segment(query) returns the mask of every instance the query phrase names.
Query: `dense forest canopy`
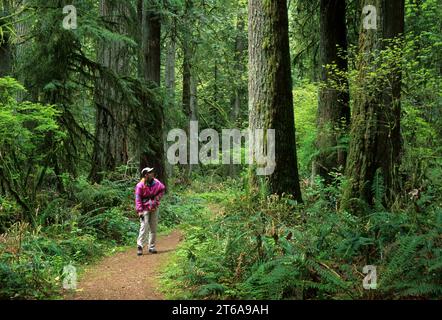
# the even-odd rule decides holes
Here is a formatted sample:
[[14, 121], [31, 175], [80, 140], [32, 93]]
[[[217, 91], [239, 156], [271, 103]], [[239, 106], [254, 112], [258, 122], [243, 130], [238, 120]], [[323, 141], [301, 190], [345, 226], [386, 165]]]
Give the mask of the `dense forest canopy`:
[[[27, 0], [0, 0], [0, 299], [58, 298], [63, 267], [70, 263], [82, 265], [101, 256], [111, 248], [133, 243], [138, 223], [133, 208], [133, 191], [143, 167], [155, 167], [157, 178], [168, 187], [161, 224], [164, 230], [185, 229], [184, 244], [177, 255], [180, 263], [169, 264], [167, 285], [182, 298], [279, 299], [442, 298], [442, 2], [438, 0]], [[377, 266], [378, 281], [370, 291], [362, 287], [364, 265]], [[217, 215], [210, 211], [214, 204], [225, 206]]]

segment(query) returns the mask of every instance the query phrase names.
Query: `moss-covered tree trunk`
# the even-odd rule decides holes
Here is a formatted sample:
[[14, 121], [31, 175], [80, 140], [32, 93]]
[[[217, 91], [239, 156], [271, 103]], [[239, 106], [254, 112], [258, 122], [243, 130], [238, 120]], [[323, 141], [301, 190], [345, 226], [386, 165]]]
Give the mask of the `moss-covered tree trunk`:
[[[99, 182], [102, 180], [103, 176], [102, 172], [113, 171], [117, 167], [128, 163], [128, 108], [111, 77], [102, 75], [97, 80], [95, 86], [95, 102], [97, 111], [96, 118], [95, 141], [92, 166], [90, 177], [92, 181]], [[127, 46], [123, 43], [116, 41], [111, 42], [104, 40], [99, 43], [98, 54], [98, 62], [116, 76], [126, 76], [130, 74], [127, 50]], [[114, 31], [122, 34], [127, 34], [127, 26], [124, 20], [127, 10], [124, 3], [116, 4], [109, 0], [101, 0], [100, 7], [100, 13], [103, 18], [116, 26]]]
[[345, 17], [346, 10], [345, 8], [346, 4], [345, 0], [321, 0], [320, 5], [320, 53], [321, 75], [321, 86], [319, 91], [318, 112], [317, 117], [318, 133], [316, 143], [319, 153], [314, 162], [315, 168], [315, 172], [321, 176], [328, 182], [331, 178], [329, 174], [332, 170], [345, 167], [346, 153], [345, 148], [339, 147], [342, 136], [345, 135], [350, 119], [348, 82], [346, 77], [347, 67], [347, 60], [346, 56], [347, 46], [347, 31]]
[[177, 39], [177, 35], [176, 18], [172, 16], [170, 23], [170, 38], [166, 46], [166, 54], [165, 77], [165, 83], [167, 95], [167, 103], [168, 107], [172, 107], [174, 105], [175, 101], [176, 77], [175, 69], [176, 65], [176, 55], [177, 47], [176, 49]]
[[[174, 111], [176, 94], [175, 92], [176, 88], [176, 75], [175, 71], [177, 59], [177, 18], [173, 16], [170, 20], [170, 37], [166, 45], [166, 55], [165, 74], [166, 100], [164, 105], [165, 109], [165, 113], [171, 114]], [[171, 177], [173, 174], [173, 166], [165, 160], [165, 166], [166, 176]], [[164, 135], [164, 150], [168, 149], [167, 148], [167, 128], [165, 128]], [[176, 15], [176, 11], [172, 9], [172, 13], [173, 11]]]
[[[362, 203], [374, 204], [374, 189], [380, 189], [373, 185], [377, 171], [382, 174], [377, 177], [383, 177], [383, 184], [386, 190], [386, 198], [377, 200], [389, 204], [393, 199], [395, 191], [398, 187], [398, 178], [397, 173], [400, 162], [401, 143], [400, 124], [401, 71], [400, 64], [400, 45], [395, 51], [391, 51], [391, 39], [400, 37], [404, 30], [404, 0], [365, 0], [363, 5], [375, 5], [377, 13], [376, 29], [367, 29], [362, 22], [359, 42], [360, 58], [358, 64], [358, 75], [354, 106], [352, 116], [350, 149], [347, 161], [347, 175], [350, 180], [344, 195], [344, 207], [354, 211], [360, 211]], [[364, 15], [361, 19], [366, 19]], [[365, 26], [373, 25], [369, 23]]]
[[[9, 39], [9, 34], [7, 30], [4, 26], [5, 22], [4, 20], [0, 20], [0, 30], [2, 31], [0, 35], [0, 77], [5, 77], [3, 76], [11, 75], [12, 69], [12, 62], [11, 47]], [[6, 0], [3, 0], [0, 6], [0, 19], [7, 17], [10, 13], [10, 1]]]
[[[184, 16], [185, 26], [183, 30], [183, 43], [182, 47], [183, 53], [183, 69], [182, 92], [182, 106], [184, 115], [186, 116], [187, 122], [186, 132], [188, 137], [190, 137], [190, 125], [191, 121], [198, 121], [197, 102], [196, 98], [197, 90], [195, 72], [193, 68], [195, 51], [196, 50], [192, 36], [192, 29], [194, 25], [194, 17], [193, 15], [194, 5], [192, 0], [185, 0], [184, 5]], [[183, 165], [184, 177], [183, 175], [184, 183], [188, 184], [190, 182], [190, 178], [194, 164], [190, 164], [190, 157], [188, 157], [188, 164]], [[188, 145], [188, 155], [190, 155], [190, 142]]]
[[[249, 38], [249, 126], [251, 130], [260, 129], [275, 129], [275, 164], [273, 173], [265, 176], [268, 189], [271, 193], [280, 194], [284, 193], [293, 195], [298, 201], [302, 201], [298, 174], [296, 148], [292, 86], [289, 45], [288, 36], [288, 27], [287, 4], [286, 0], [250, 0], [248, 4], [249, 14], [248, 28]], [[252, 171], [252, 176], [256, 171]]]
[[[141, 76], [146, 83], [157, 89], [160, 85], [161, 49], [161, 17], [160, 13], [162, 1], [146, 0], [138, 0], [139, 25], [141, 29], [140, 49], [141, 48], [139, 70]], [[162, 182], [167, 183], [167, 179], [165, 167], [164, 136], [164, 112], [163, 105], [156, 105], [146, 97], [143, 97], [141, 109], [139, 113], [139, 124], [138, 133], [140, 156], [140, 170], [147, 166], [154, 167], [158, 177]], [[145, 120], [149, 118], [148, 122]]]

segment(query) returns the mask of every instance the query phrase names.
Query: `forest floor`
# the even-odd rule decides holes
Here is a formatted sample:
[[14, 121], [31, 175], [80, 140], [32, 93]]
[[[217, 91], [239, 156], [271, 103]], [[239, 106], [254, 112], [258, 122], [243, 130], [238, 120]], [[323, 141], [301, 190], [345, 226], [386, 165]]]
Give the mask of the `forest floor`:
[[104, 258], [97, 263], [86, 268], [78, 283], [76, 292], [72, 294], [66, 294], [63, 299], [70, 300], [160, 300], [165, 299], [159, 289], [159, 278], [164, 265], [168, 260], [182, 238], [181, 231], [175, 230], [167, 235], [159, 236], [157, 242], [158, 254], [149, 254], [145, 248], [142, 256], [137, 256], [137, 250], [135, 245], [134, 247]]

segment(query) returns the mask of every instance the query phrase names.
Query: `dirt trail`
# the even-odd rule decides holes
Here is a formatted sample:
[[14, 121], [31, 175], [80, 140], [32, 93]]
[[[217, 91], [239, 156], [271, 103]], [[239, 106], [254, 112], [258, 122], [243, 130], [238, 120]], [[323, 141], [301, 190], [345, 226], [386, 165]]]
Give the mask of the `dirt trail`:
[[97, 264], [91, 266], [86, 269], [77, 286], [77, 292], [69, 296], [65, 296], [65, 299], [72, 300], [160, 300], [164, 298], [158, 289], [159, 283], [158, 279], [161, 269], [165, 264], [169, 258], [171, 253], [175, 250], [182, 237], [179, 231], [174, 231], [168, 235], [160, 237], [157, 241], [158, 254], [148, 254], [145, 249], [142, 256], [136, 256], [136, 246], [134, 248], [105, 258]]

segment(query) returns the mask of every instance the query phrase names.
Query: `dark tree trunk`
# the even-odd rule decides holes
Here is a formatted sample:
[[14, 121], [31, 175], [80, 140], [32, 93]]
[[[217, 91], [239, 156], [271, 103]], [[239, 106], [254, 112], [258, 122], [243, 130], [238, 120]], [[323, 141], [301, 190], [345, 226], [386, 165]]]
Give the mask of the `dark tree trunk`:
[[[187, 136], [190, 137], [190, 121], [198, 121], [197, 100], [197, 83], [193, 68], [193, 61], [196, 48], [193, 43], [192, 34], [192, 27], [194, 24], [194, 17], [192, 16], [193, 0], [185, 0], [185, 7], [184, 18], [186, 22], [186, 26], [183, 32], [183, 85], [182, 100], [183, 110], [188, 122], [186, 129]], [[188, 158], [189, 163], [183, 166], [185, 174], [184, 178], [188, 184], [193, 166], [190, 162], [190, 158]], [[190, 142], [188, 148], [188, 155], [190, 155]]]
[[167, 106], [173, 106], [175, 101], [176, 76], [175, 74], [176, 58], [176, 38], [175, 31], [172, 31], [172, 35], [167, 46], [166, 60], [165, 75], [165, 84], [167, 91], [167, 99], [168, 97]]
[[[400, 119], [401, 73], [400, 58], [379, 61], [379, 50], [387, 49], [389, 45], [384, 40], [399, 38], [404, 31], [404, 0], [366, 0], [364, 5], [376, 5], [378, 18], [376, 31], [372, 29], [366, 30], [361, 26], [360, 39], [360, 50], [361, 58], [358, 66], [359, 74], [357, 82], [360, 88], [356, 93], [351, 128], [351, 138], [349, 154], [347, 161], [347, 173], [350, 183], [344, 195], [344, 207], [359, 213], [361, 201], [372, 205], [374, 201], [374, 194], [372, 188], [376, 173], [381, 171], [386, 192], [386, 199], [381, 199], [386, 205], [391, 204], [395, 192], [398, 187], [397, 171], [400, 163], [401, 142], [400, 125]], [[382, 77], [381, 70], [384, 70], [388, 68], [386, 74]]]
[[[173, 17], [171, 23], [171, 35], [167, 45], [165, 72], [165, 84], [167, 95], [167, 99], [165, 103], [165, 108], [168, 108], [168, 114], [172, 113], [175, 106], [176, 92], [175, 94], [176, 86], [176, 76], [175, 72], [176, 62], [176, 43], [177, 37], [176, 22], [176, 18]], [[173, 175], [173, 166], [166, 161], [165, 166], [166, 176], [169, 177]], [[164, 133], [164, 150], [168, 149], [167, 148], [167, 127]]]
[[[139, 112], [139, 126], [138, 130], [139, 138], [140, 162], [140, 170], [147, 166], [154, 167], [158, 178], [165, 184], [167, 184], [167, 179], [165, 167], [164, 140], [164, 112], [163, 105], [156, 105], [143, 95], [141, 112]], [[159, 12], [161, 7], [158, 1], [150, 0], [146, 1], [138, 0], [138, 5], [140, 24], [142, 32], [140, 42], [141, 46], [140, 63], [140, 74], [146, 83], [154, 88], [159, 88], [160, 84], [161, 48], [161, 17]], [[149, 115], [151, 123], [146, 123], [145, 119]]]
[[[103, 172], [116, 170], [114, 168], [128, 163], [128, 108], [122, 96], [110, 77], [102, 75], [96, 80], [95, 95], [95, 102], [97, 110], [96, 121], [95, 143], [94, 147], [92, 167], [90, 175], [90, 179], [95, 182], [100, 182], [103, 177]], [[102, 66], [106, 68], [117, 76], [129, 75], [129, 62], [127, 54], [127, 46], [121, 43], [116, 42], [102, 41], [99, 45], [98, 56], [98, 60]], [[127, 29], [123, 18], [127, 10], [124, 4], [114, 4], [109, 0], [101, 0], [100, 8], [100, 14], [107, 20], [109, 20], [116, 25], [114, 32], [125, 34]]]
[[[192, 74], [191, 60], [192, 54], [189, 42], [190, 38], [185, 30], [183, 45], [183, 69], [182, 100], [182, 104], [183, 112], [187, 120], [186, 133], [189, 138], [190, 127], [191, 113], [191, 82]], [[182, 168], [184, 171], [184, 177], [185, 183], [189, 183], [188, 179], [191, 171], [191, 167], [190, 162], [182, 166]], [[189, 156], [189, 145], [188, 147], [188, 154]], [[190, 160], [188, 156], [188, 162]]]
[[[18, 92], [16, 99], [20, 102], [24, 100], [29, 97], [29, 93], [32, 93], [36, 90], [31, 89], [25, 78], [23, 70], [19, 67], [24, 64], [25, 58], [24, 52], [32, 45], [29, 41], [25, 43], [25, 36], [29, 34], [30, 24], [33, 23], [26, 18], [27, 12], [23, 12], [16, 17], [17, 22], [14, 24], [15, 30], [16, 43], [13, 47], [13, 57], [14, 73], [14, 77], [27, 88], [28, 92], [22, 91]], [[25, 6], [29, 0], [21, 0], [21, 6]], [[33, 101], [37, 101], [36, 95], [34, 95]], [[15, 1], [13, 5], [17, 5], [17, 1]]]
[[186, 118], [190, 120], [191, 110], [191, 75], [192, 77], [191, 71], [192, 67], [191, 66], [191, 60], [192, 54], [190, 46], [188, 42], [189, 41], [188, 36], [185, 36], [183, 46], [183, 74], [182, 97], [182, 103], [183, 111], [186, 117]]
[[[3, 27], [3, 32], [0, 36], [0, 77], [10, 76], [12, 72], [12, 62], [11, 47], [9, 39], [9, 34], [7, 30]], [[8, 0], [4, 0], [0, 8], [0, 18], [8, 16], [10, 13], [10, 4]], [[5, 21], [0, 20], [0, 29]]]
[[[186, 130], [187, 135], [189, 138], [190, 130], [190, 121], [198, 121], [197, 98], [197, 85], [195, 77], [192, 73], [192, 55], [193, 50], [189, 48], [185, 44], [184, 48], [183, 71], [183, 95], [182, 97], [183, 111], [186, 116], [188, 123]], [[190, 177], [192, 170], [193, 165], [189, 162], [184, 168], [186, 177]], [[190, 150], [188, 150], [188, 154], [190, 154]]]
[[[273, 173], [265, 177], [269, 192], [279, 194], [285, 193], [293, 195], [298, 201], [302, 201], [298, 174], [296, 148], [294, 118], [288, 30], [287, 1], [283, 0], [268, 1], [264, 0], [252, 0], [248, 1], [249, 15], [248, 28], [249, 32], [249, 124], [251, 131], [258, 128], [275, 130], [275, 167]], [[253, 176], [255, 172], [251, 172], [252, 176], [252, 185], [255, 177]]]
[[214, 83], [213, 90], [213, 100], [215, 106], [218, 102], [218, 61], [216, 57], [215, 56], [214, 67], [214, 78], [213, 85]]
[[[319, 153], [315, 160], [315, 172], [329, 182], [331, 178], [329, 174], [332, 170], [335, 170], [340, 167], [345, 168], [346, 152], [344, 148], [337, 149], [340, 139], [345, 133], [350, 120], [350, 116], [348, 82], [346, 78], [347, 66], [346, 52], [347, 48], [345, 13], [345, 0], [321, 0], [320, 9], [320, 53], [321, 75], [321, 86], [319, 92], [318, 112], [317, 116], [318, 134], [316, 143]], [[339, 73], [334, 72], [326, 65], [335, 65]], [[330, 84], [332, 79], [334, 85]]]
[[[245, 25], [244, 18], [241, 12], [240, 8], [237, 15], [237, 19], [235, 46], [235, 79], [231, 79], [234, 81], [237, 81], [231, 101], [230, 123], [235, 127], [239, 127], [240, 121], [241, 104], [244, 99], [245, 89], [242, 85], [240, 78], [245, 71], [245, 67], [243, 61], [244, 56], [247, 43], [243, 35]], [[229, 174], [232, 178], [237, 175], [237, 165], [232, 163], [231, 163], [229, 167]]]
[[[186, 132], [188, 138], [190, 131], [191, 109], [191, 55], [189, 45], [186, 39], [183, 44], [183, 73], [182, 96], [182, 104], [183, 112], [186, 117], [187, 121]], [[184, 178], [184, 183], [189, 184], [189, 177], [191, 173], [191, 166], [190, 162], [181, 166], [184, 173], [183, 180]], [[188, 147], [188, 161], [190, 161], [189, 156], [189, 143]]]
[[[247, 47], [247, 39], [243, 36], [245, 24], [244, 18], [241, 13], [238, 13], [237, 32], [235, 43], [235, 63], [236, 75], [239, 79], [246, 70], [246, 66], [243, 63]], [[239, 118], [241, 110], [241, 103], [244, 98], [244, 95], [247, 88], [243, 87], [241, 82], [239, 82], [236, 87], [233, 101], [231, 116], [232, 123], [239, 125]]]

